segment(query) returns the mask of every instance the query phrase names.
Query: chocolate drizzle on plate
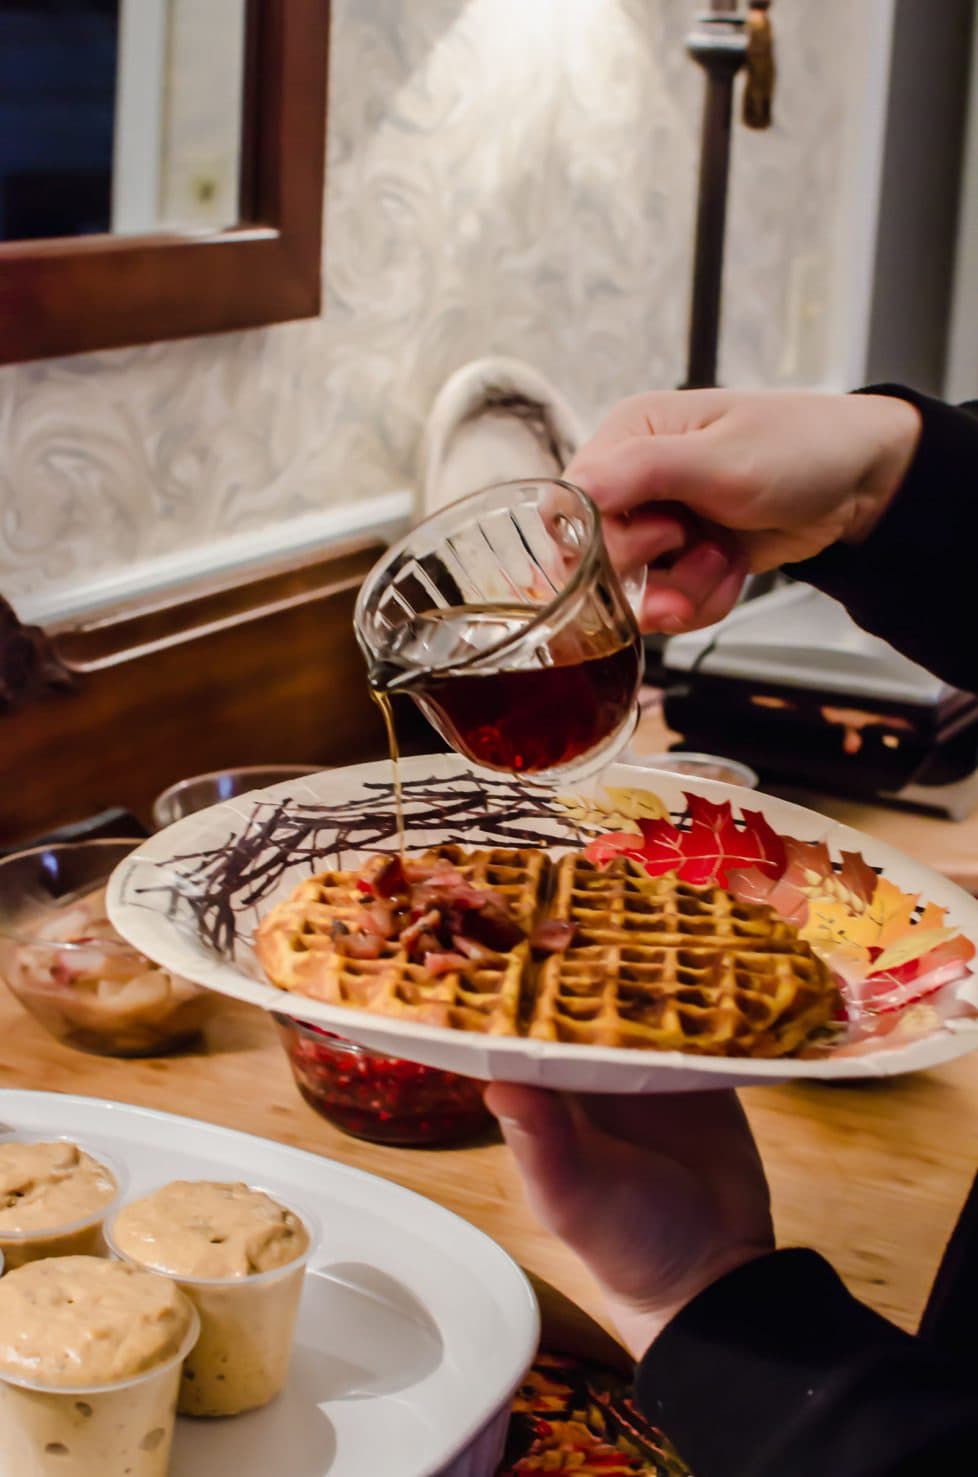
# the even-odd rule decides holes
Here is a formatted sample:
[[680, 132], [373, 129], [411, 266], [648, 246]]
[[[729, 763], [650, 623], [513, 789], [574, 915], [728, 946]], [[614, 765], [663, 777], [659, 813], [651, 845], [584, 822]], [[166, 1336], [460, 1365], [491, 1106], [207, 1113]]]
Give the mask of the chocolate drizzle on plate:
[[[188, 914], [197, 935], [210, 949], [227, 958], [244, 939], [240, 916], [280, 889], [285, 875], [301, 863], [310, 873], [341, 864], [344, 854], [395, 853], [399, 850], [398, 823], [390, 782], [366, 782], [363, 796], [340, 804], [320, 804], [291, 799], [257, 801], [242, 829], [220, 844], [177, 856], [159, 868], [160, 882], [146, 886], [144, 870], [124, 885], [130, 903], [142, 899], [156, 911], [164, 911], [172, 918]], [[574, 847], [585, 845], [589, 836], [580, 834], [552, 796], [534, 791], [516, 779], [464, 776], [450, 781], [431, 777], [402, 781], [404, 815], [408, 846], [438, 844], [490, 846], [560, 845]]]

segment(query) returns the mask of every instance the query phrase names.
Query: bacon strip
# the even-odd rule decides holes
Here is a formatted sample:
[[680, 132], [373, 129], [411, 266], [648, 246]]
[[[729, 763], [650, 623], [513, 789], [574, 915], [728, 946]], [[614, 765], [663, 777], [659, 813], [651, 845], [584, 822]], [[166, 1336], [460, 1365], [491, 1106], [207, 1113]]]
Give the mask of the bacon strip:
[[425, 970], [431, 977], [435, 978], [448, 973], [460, 971], [465, 968], [469, 962], [464, 955], [449, 951], [443, 952], [428, 951], [423, 956], [422, 963]]
[[572, 922], [558, 919], [546, 919], [537, 925], [531, 937], [531, 948], [537, 953], [560, 953], [566, 951], [573, 943], [577, 928]]
[[427, 971], [436, 974], [487, 961], [510, 951], [526, 937], [525, 931], [513, 917], [506, 899], [488, 888], [476, 887], [455, 867], [445, 860], [427, 864], [411, 858], [375, 856], [363, 868], [356, 886], [364, 896], [364, 906], [350, 921], [350, 932], [337, 942], [339, 950], [354, 957], [379, 958], [386, 942], [395, 940], [414, 962], [423, 962]]

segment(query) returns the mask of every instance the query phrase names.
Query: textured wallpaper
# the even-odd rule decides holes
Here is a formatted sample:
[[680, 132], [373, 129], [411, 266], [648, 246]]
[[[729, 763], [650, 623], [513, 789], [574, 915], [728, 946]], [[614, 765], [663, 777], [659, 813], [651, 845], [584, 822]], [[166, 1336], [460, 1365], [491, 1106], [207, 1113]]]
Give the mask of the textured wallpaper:
[[[588, 421], [621, 394], [676, 383], [682, 374], [701, 81], [682, 44], [697, 5], [691, 0], [334, 0], [326, 261], [327, 306], [321, 321], [0, 369], [0, 590], [10, 596], [80, 587], [94, 575], [412, 483], [421, 426], [433, 396], [449, 372], [473, 357], [499, 352], [527, 359], [551, 377]], [[816, 270], [828, 255], [838, 188], [845, 86], [840, 51], [847, 0], [785, 0], [777, 6], [782, 81], [777, 128], [764, 136], [737, 130], [723, 370], [728, 382], [777, 383], [812, 374], [791, 360], [786, 325], [799, 270]]]

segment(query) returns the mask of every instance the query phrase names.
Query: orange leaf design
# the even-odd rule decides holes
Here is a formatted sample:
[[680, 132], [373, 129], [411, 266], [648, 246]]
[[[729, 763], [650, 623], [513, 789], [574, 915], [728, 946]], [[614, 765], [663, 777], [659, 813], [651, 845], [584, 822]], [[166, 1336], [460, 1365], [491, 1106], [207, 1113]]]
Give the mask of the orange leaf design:
[[[835, 865], [827, 842], [807, 842], [775, 833], [761, 815], [744, 811], [739, 823], [728, 804], [719, 805], [687, 795], [688, 826], [681, 827], [664, 818], [639, 819], [640, 834], [597, 837], [584, 853], [601, 866], [620, 853], [639, 859], [652, 876], [672, 872], [693, 886], [716, 882], [744, 902], [763, 903], [794, 924], [839, 979], [851, 1028], [878, 1036], [894, 1029], [894, 1017], [928, 999], [928, 1008], [946, 1014], [950, 987], [969, 975], [974, 946], [945, 921], [947, 910], [906, 891], [875, 871], [858, 852], [841, 852]], [[933, 1018], [921, 1010], [906, 1030], [918, 1031]]]
[[877, 937], [869, 941], [877, 947], [885, 949], [900, 939], [911, 929], [913, 916], [919, 896], [904, 893], [886, 877], [879, 877], [866, 917], [878, 930]]
[[922, 929], [938, 929], [944, 926], [947, 910], [928, 901], [915, 927]]
[[921, 958], [933, 949], [955, 937], [955, 931], [950, 928], [924, 928], [918, 923], [874, 960], [873, 973], [880, 973], [896, 968]]
[[[918, 896], [905, 893], [887, 878], [881, 876], [877, 881], [871, 904], [864, 911], [854, 912], [845, 900], [837, 896], [818, 896], [811, 899], [808, 919], [801, 933], [811, 942], [852, 950], [853, 959], [867, 954], [869, 950], [886, 950], [916, 930], [913, 919]], [[943, 940], [932, 937], [919, 952], [923, 953]]]
[[874, 926], [866, 918], [853, 914], [843, 901], [829, 897], [817, 897], [810, 902], [807, 920], [800, 930], [801, 936], [817, 947], [824, 956], [831, 956], [832, 966], [844, 973], [866, 971], [870, 964], [869, 950], [876, 942]]
[[814, 843], [803, 842], [792, 838], [784, 838], [789, 855], [789, 863], [795, 868], [799, 881], [807, 888], [814, 888], [834, 876], [831, 858], [827, 847], [824, 842]]

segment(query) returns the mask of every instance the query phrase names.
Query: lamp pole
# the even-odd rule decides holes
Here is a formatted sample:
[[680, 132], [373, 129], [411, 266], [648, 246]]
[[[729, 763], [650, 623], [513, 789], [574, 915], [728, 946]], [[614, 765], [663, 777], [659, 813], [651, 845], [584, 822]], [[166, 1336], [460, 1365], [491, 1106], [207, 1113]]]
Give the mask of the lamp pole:
[[711, 0], [711, 12], [698, 15], [696, 27], [686, 41], [689, 54], [707, 73], [701, 132], [701, 147], [687, 367], [683, 388], [706, 388], [717, 384], [717, 372], [734, 89], [735, 79], [748, 58], [747, 18], [729, 0]]

